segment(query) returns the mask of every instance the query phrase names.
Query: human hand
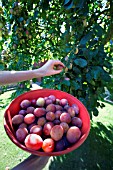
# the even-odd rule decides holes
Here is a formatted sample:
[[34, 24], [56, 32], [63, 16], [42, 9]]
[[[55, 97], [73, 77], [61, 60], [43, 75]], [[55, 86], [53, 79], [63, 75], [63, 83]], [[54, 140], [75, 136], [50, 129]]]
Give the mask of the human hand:
[[[48, 60], [43, 66], [38, 69], [42, 75], [42, 77], [47, 76], [56, 75], [54, 74], [59, 74], [65, 66], [60, 60]], [[61, 66], [60, 69], [57, 70], [57, 66], [58, 67]], [[55, 68], [56, 66], [56, 70]]]

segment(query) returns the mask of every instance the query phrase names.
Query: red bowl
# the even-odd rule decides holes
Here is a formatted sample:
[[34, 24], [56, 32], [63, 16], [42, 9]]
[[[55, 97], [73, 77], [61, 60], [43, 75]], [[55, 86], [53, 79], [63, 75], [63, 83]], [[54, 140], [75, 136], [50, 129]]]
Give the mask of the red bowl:
[[[89, 114], [86, 108], [85, 107], [78, 99], [71, 95], [65, 92], [59, 90], [45, 89], [40, 89], [38, 90], [33, 90], [25, 93], [19, 96], [11, 102], [11, 103], [6, 110], [4, 116], [4, 127], [7, 134], [13, 143], [17, 145], [20, 148], [32, 154], [40, 156], [57, 156], [61, 155], [66, 154], [78, 148], [86, 139], [89, 133], [90, 129], [90, 119]], [[39, 151], [35, 151], [31, 149], [26, 148], [25, 146], [18, 142], [15, 136], [15, 132], [12, 125], [12, 121], [11, 119], [14, 115], [18, 114], [18, 112], [20, 108], [20, 104], [22, 100], [26, 99], [33, 100], [31, 99], [36, 99], [39, 97], [45, 97], [50, 95], [52, 94], [54, 95], [57, 96], [55, 97], [60, 99], [65, 98], [68, 100], [70, 106], [73, 104], [77, 104], [80, 110], [79, 116], [82, 120], [83, 124], [81, 130], [82, 134], [79, 140], [74, 144], [70, 147], [62, 151], [48, 153]]]

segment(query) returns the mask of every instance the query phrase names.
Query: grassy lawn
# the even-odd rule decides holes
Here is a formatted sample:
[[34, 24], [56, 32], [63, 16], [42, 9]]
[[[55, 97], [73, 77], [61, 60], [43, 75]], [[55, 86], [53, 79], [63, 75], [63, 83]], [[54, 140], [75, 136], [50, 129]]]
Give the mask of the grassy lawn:
[[[113, 168], [113, 155], [112, 157], [113, 149], [113, 119], [113, 105], [112, 105], [108, 103], [104, 102], [105, 106], [105, 108], [101, 109], [99, 109], [99, 113], [100, 112], [98, 117], [94, 117], [92, 122], [91, 123], [91, 130], [89, 135], [87, 139], [84, 143], [84, 144], [74, 151], [68, 154], [62, 156], [56, 157], [52, 157], [49, 162], [44, 169], [45, 170], [60, 170], [58, 169], [65, 170], [95, 170], [112, 170]], [[30, 154], [20, 149], [13, 144], [7, 136], [4, 129], [3, 124], [3, 117], [6, 107], [10, 102], [11, 101], [9, 98], [12, 92], [12, 91], [8, 92], [7, 92], [0, 96], [0, 109], [1, 113], [0, 120], [1, 124], [0, 125], [0, 159], [0, 170], [5, 170], [5, 167], [9, 167], [12, 168], [29, 156]]]
[[6, 108], [6, 107], [10, 102], [11, 100], [9, 98], [13, 91], [12, 91], [4, 93], [0, 97], [0, 113], [1, 111], [0, 122], [1, 122], [0, 125], [0, 152], [1, 154], [0, 159], [1, 157], [0, 162], [0, 170], [5, 170], [5, 167], [9, 167], [11, 168], [15, 166], [23, 160], [28, 156], [31, 154], [24, 152], [19, 148], [15, 146], [6, 134], [5, 130], [4, 129], [3, 122], [3, 118], [4, 112]]

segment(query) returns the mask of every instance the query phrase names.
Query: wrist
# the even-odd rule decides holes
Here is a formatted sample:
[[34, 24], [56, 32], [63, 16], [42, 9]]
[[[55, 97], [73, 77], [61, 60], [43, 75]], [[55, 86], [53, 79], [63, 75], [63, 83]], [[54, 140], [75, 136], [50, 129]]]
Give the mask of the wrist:
[[44, 77], [44, 73], [42, 69], [40, 68], [38, 69], [32, 70], [33, 72], [33, 78], [35, 78]]

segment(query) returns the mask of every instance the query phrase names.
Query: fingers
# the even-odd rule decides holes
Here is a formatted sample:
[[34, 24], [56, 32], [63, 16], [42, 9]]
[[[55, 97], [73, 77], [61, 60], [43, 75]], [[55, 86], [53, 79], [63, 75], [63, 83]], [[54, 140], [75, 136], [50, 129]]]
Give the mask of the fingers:
[[52, 60], [54, 61], [54, 65], [60, 65], [64, 67], [66, 66], [59, 60]]
[[61, 72], [62, 72], [62, 71], [65, 66], [60, 60], [48, 60], [47, 63], [46, 63], [40, 68], [40, 72], [44, 75], [42, 76], [48, 76], [58, 74]]
[[58, 74], [63, 71], [61, 70], [55, 70], [56, 71], [53, 73]]

